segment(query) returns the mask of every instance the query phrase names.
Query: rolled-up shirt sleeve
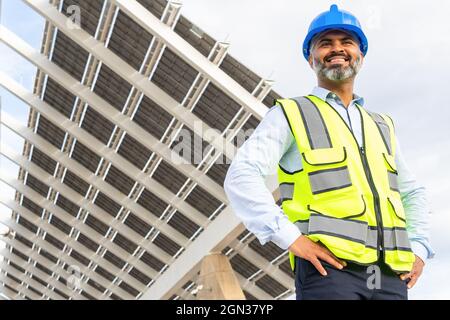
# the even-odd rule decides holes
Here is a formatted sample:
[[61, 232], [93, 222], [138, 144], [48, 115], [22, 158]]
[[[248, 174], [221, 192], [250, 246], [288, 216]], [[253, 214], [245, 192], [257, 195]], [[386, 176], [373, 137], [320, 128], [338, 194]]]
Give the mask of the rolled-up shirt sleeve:
[[427, 199], [425, 187], [418, 183], [415, 177], [407, 165], [401, 151], [400, 146], [397, 139], [396, 157], [396, 161], [398, 172], [398, 181], [399, 189], [406, 216], [408, 236], [410, 240], [413, 252], [423, 260], [434, 258], [435, 253], [430, 244], [430, 215], [431, 213]]
[[227, 173], [224, 184], [225, 191], [234, 212], [243, 222], [247, 229], [254, 234], [262, 244], [272, 241], [283, 249], [287, 249], [301, 234], [297, 227], [290, 222], [282, 210], [276, 203], [271, 192], [266, 185], [266, 178], [276, 174], [279, 161], [294, 141], [287, 122], [280, 107], [274, 106], [268, 112], [247, 141], [241, 146], [231, 164]]

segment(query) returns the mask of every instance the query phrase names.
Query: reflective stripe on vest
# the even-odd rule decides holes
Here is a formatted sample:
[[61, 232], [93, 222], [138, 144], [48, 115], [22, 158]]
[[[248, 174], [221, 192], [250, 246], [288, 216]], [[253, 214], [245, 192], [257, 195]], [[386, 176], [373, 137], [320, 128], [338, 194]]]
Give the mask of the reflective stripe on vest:
[[372, 248], [377, 248], [377, 231], [369, 228], [366, 222], [353, 220], [340, 219], [317, 214], [311, 213], [309, 221], [297, 222], [295, 224], [303, 234], [307, 235], [316, 234], [322, 234], [334, 236], [360, 243]]
[[341, 168], [329, 169], [312, 172], [308, 174], [311, 186], [311, 190], [313, 194], [317, 194], [333, 190], [344, 188], [352, 185], [347, 166]]
[[383, 233], [384, 231], [384, 250], [397, 250], [408, 251], [412, 252], [410, 245], [410, 242], [408, 237], [407, 230], [404, 228], [394, 227], [396, 228], [384, 228]]
[[383, 117], [378, 114], [373, 112], [367, 111], [376, 124], [384, 142], [389, 155], [392, 155], [391, 139], [390, 134], [390, 130], [388, 125]]
[[[363, 244], [369, 248], [377, 249], [377, 228], [368, 226], [366, 222], [361, 221], [335, 218], [313, 213], [308, 221], [298, 221], [295, 224], [302, 234], [306, 235], [317, 234], [323, 234], [337, 237]], [[411, 251], [408, 235], [406, 229], [397, 227], [393, 228], [383, 228], [384, 238], [384, 250], [396, 250]]]
[[326, 148], [332, 147], [331, 141], [330, 139], [328, 130], [325, 125], [324, 121], [319, 111], [315, 105], [308, 99], [304, 97], [298, 97], [293, 99], [296, 103], [298, 107], [304, 123], [304, 127], [306, 128], [309, 142], [311, 149]]
[[294, 183], [281, 183], [279, 186], [281, 201], [290, 200], [294, 199], [293, 198], [294, 188]]
[[395, 191], [399, 192], [397, 176], [397, 174], [390, 171], [388, 171], [388, 176], [390, 188]]

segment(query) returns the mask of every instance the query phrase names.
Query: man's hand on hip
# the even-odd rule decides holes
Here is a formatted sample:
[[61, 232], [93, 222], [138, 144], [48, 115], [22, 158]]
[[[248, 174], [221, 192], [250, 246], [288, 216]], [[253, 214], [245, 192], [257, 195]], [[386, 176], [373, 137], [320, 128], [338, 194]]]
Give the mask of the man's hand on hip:
[[289, 246], [288, 250], [295, 255], [306, 260], [310, 261], [315, 267], [324, 277], [328, 274], [322, 265], [319, 259], [320, 259], [330, 264], [339, 269], [341, 269], [346, 266], [346, 262], [339, 259], [324, 246], [315, 242], [311, 240], [307, 237], [302, 234], [294, 243]]
[[402, 280], [410, 279], [407, 286], [409, 290], [410, 289], [415, 285], [418, 279], [421, 275], [425, 264], [421, 258], [419, 258], [416, 254], [416, 258], [412, 268], [411, 272], [405, 274], [399, 275]]

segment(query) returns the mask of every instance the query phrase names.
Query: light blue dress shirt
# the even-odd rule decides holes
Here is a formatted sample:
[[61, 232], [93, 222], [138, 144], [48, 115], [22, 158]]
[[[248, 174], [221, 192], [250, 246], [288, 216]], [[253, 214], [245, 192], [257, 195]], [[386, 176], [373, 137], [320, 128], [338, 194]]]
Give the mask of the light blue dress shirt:
[[[278, 164], [288, 171], [293, 172], [302, 169], [301, 157], [295, 141], [283, 112], [279, 106], [274, 106], [268, 112], [250, 137], [239, 149], [228, 170], [224, 184], [225, 191], [235, 214], [241, 219], [248, 230], [254, 234], [262, 244], [272, 241], [283, 249], [287, 249], [301, 234], [298, 228], [290, 222], [282, 210], [276, 203], [265, 182], [267, 176], [277, 175]], [[434, 252], [429, 243], [429, 210], [424, 187], [419, 184], [405, 163], [397, 140], [395, 160], [397, 165], [398, 175], [398, 184], [407, 219], [407, 230], [413, 252], [424, 261], [433, 257]], [[347, 123], [353, 132], [360, 146], [362, 145], [362, 134], [360, 114], [355, 104], [364, 105], [364, 99], [355, 95], [347, 109], [336, 94], [320, 87], [315, 87], [311, 94], [329, 103], [342, 117]]]

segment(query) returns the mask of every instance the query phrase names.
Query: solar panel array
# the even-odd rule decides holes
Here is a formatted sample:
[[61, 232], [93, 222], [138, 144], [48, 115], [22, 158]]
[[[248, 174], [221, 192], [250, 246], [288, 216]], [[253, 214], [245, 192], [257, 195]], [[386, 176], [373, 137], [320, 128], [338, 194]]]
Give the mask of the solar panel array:
[[[84, 132], [78, 138], [53, 120], [30, 107], [28, 127], [36, 134], [36, 142], [25, 141], [23, 154], [27, 166], [21, 167], [18, 179], [22, 186], [17, 191], [13, 210], [14, 228], [7, 241], [7, 252], [1, 266], [3, 277], [0, 281], [4, 291], [18, 298], [35, 299], [137, 299], [151, 287], [163, 272], [171, 272], [171, 265], [226, 207], [225, 203], [180, 170], [177, 164], [172, 163], [138, 141], [134, 132], [119, 127], [114, 120], [102, 115], [97, 106], [88, 104], [43, 71], [37, 70], [34, 94]], [[238, 127], [244, 130], [254, 128], [260, 123], [256, 115], [246, 114], [244, 108], [169, 48], [159, 39], [145, 30], [124, 12], [107, 0], [49, 0], [63, 13], [68, 15], [68, 7], [75, 5], [81, 8], [81, 27], [127, 63], [210, 127], [222, 132]], [[170, 150], [175, 150], [180, 143], [194, 143], [178, 139], [179, 130], [185, 128], [194, 139], [195, 133], [154, 101], [92, 55], [51, 23], [47, 21], [41, 51], [53, 63], [124, 115]], [[221, 251], [228, 256], [248, 299], [281, 299], [293, 294], [293, 277], [286, 252], [271, 243], [262, 246], [254, 236], [245, 231]], [[179, 4], [164, 0], [137, 0], [142, 5], [251, 94], [256, 95], [268, 108], [279, 95], [270, 88], [270, 81], [261, 78], [226, 52], [226, 45], [212, 38], [179, 13]], [[213, 147], [203, 139], [200, 156], [203, 161], [196, 165], [210, 181], [222, 188], [228, 165], [206, 153]], [[175, 292], [171, 299], [196, 299], [192, 293], [198, 279], [195, 275]], [[81, 279], [76, 289], [71, 288], [74, 275]], [[242, 143], [234, 139], [233, 144], [238, 147]], [[141, 172], [149, 179], [137, 178]], [[64, 162], [60, 160], [59, 154], [66, 156]]]

